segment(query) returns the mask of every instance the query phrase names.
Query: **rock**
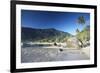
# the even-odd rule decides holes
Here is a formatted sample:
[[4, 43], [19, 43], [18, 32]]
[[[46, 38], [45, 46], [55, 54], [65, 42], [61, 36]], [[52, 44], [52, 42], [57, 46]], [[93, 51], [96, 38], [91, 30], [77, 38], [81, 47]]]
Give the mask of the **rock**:
[[54, 46], [57, 46], [57, 43], [54, 43]]
[[79, 48], [79, 42], [77, 38], [76, 37], [72, 37], [68, 39], [67, 42], [67, 47], [77, 49]]
[[59, 49], [60, 52], [64, 51], [62, 50], [64, 49]]

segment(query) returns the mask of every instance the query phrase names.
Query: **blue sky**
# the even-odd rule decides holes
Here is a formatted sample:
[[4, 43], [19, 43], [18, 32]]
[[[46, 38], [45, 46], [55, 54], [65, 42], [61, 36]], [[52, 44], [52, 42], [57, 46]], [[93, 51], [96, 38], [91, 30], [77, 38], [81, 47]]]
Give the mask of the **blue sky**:
[[42, 11], [28, 10], [21, 10], [21, 26], [24, 27], [36, 28], [39, 29], [37, 28], [42, 29], [54, 28], [58, 30], [70, 33], [74, 35], [76, 34], [76, 29], [79, 28], [77, 29], [81, 30], [85, 27], [83, 26], [78, 24], [77, 21], [77, 20], [79, 16], [84, 16], [84, 17], [86, 21], [85, 26], [88, 25], [90, 25], [90, 14], [88, 13], [81, 13], [77, 12], [79, 13], [73, 12], [60, 12], [46, 11]]

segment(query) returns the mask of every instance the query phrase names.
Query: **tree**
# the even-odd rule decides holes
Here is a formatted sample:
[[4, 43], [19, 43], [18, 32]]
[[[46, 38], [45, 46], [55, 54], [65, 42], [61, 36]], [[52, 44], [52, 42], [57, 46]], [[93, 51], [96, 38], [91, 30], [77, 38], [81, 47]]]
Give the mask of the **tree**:
[[79, 16], [78, 19], [78, 24], [80, 24], [84, 25], [85, 24], [85, 20], [84, 16]]
[[[83, 25], [85, 24], [85, 20], [84, 16], [79, 16], [77, 20], [77, 23]], [[78, 27], [76, 30], [77, 34], [77, 38], [81, 44], [82, 48], [84, 46], [83, 41], [80, 37], [81, 37], [80, 35], [79, 37], [80, 30], [79, 32]], [[82, 36], [82, 37], [83, 37], [84, 36]]]
[[80, 32], [77, 27], [76, 32], [79, 33]]
[[[77, 23], [83, 25], [85, 24], [85, 20], [84, 16], [79, 16], [77, 20]], [[79, 29], [77, 27], [76, 32], [79, 33]]]

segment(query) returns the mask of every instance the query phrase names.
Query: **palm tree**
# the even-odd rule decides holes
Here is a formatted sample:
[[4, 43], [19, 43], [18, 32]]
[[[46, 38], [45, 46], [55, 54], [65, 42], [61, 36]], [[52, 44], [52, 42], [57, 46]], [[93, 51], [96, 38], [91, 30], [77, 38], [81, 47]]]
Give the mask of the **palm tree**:
[[79, 33], [80, 32], [78, 28], [76, 29], [76, 33]]
[[84, 16], [79, 16], [78, 19], [78, 23], [84, 25], [85, 24], [85, 20]]
[[[84, 16], [79, 16], [77, 20], [77, 23], [83, 25], [85, 24], [85, 20]], [[79, 33], [79, 29], [77, 27], [76, 32]]]
[[[79, 16], [77, 22], [79, 24], [84, 25], [86, 23], [85, 20], [84, 16]], [[81, 47], [83, 47], [83, 41], [79, 38], [77, 37], [77, 38], [81, 44]], [[78, 36], [79, 31], [80, 32], [78, 28], [76, 29], [77, 35]]]

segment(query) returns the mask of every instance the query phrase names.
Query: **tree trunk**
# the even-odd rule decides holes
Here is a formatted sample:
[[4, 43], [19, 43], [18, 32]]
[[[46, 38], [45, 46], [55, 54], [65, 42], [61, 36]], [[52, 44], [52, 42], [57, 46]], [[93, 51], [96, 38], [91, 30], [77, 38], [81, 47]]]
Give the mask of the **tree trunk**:
[[81, 44], [81, 48], [85, 46], [84, 45], [82, 41], [83, 40], [78, 39]]

